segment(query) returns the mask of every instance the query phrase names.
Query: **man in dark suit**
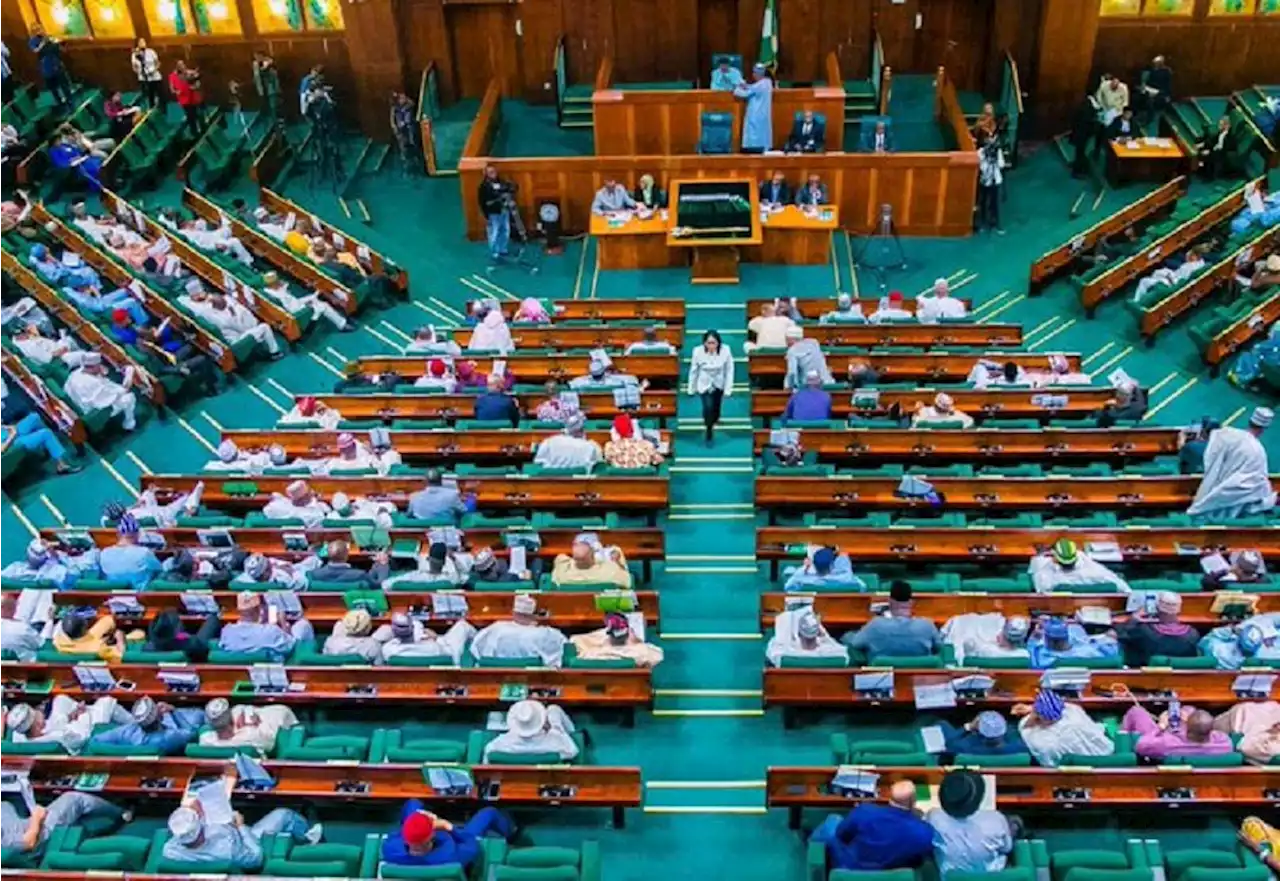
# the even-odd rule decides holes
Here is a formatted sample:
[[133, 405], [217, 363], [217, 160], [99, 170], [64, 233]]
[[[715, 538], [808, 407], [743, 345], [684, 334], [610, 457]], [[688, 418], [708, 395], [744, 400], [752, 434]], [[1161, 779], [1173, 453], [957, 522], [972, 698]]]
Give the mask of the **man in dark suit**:
[[796, 204], [800, 206], [815, 206], [826, 205], [829, 201], [827, 189], [817, 174], [810, 174], [805, 185], [796, 194]]
[[1144, 105], [1152, 117], [1162, 112], [1171, 105], [1172, 97], [1172, 70], [1167, 66], [1164, 56], [1158, 55], [1153, 58], [1151, 67], [1146, 70], [1141, 90], [1144, 100]]
[[786, 182], [784, 174], [780, 171], [774, 173], [771, 180], [762, 182], [759, 189], [759, 200], [762, 205], [787, 205], [792, 203], [793, 198], [791, 188]]
[[332, 582], [377, 589], [389, 574], [389, 557], [386, 552], [380, 551], [374, 555], [372, 568], [367, 572], [355, 568], [348, 562], [349, 554], [349, 546], [346, 541], [336, 540], [328, 544], [326, 562], [309, 573], [309, 580], [316, 582]]
[[825, 148], [825, 124], [817, 119], [812, 110], [805, 110], [801, 119], [795, 120], [785, 148], [787, 152], [822, 152]]
[[1071, 135], [1071, 142], [1073, 149], [1072, 177], [1084, 177], [1089, 172], [1089, 155], [1097, 152], [1097, 136], [1099, 128], [1099, 109], [1092, 96], [1086, 92], [1081, 103], [1077, 106], [1073, 119]]
[[872, 132], [863, 135], [861, 147], [862, 152], [885, 153], [890, 153], [894, 152], [893, 138], [886, 125], [883, 121], [877, 121]]
[[1210, 181], [1222, 176], [1228, 171], [1229, 158], [1236, 148], [1236, 139], [1231, 129], [1230, 119], [1224, 115], [1218, 121], [1216, 129], [1211, 132], [1207, 130], [1197, 146], [1205, 175]]
[[1107, 128], [1107, 136], [1109, 140], [1124, 140], [1139, 137], [1139, 132], [1137, 124], [1133, 118], [1133, 110], [1132, 106], [1126, 106], [1120, 115], [1113, 120]]

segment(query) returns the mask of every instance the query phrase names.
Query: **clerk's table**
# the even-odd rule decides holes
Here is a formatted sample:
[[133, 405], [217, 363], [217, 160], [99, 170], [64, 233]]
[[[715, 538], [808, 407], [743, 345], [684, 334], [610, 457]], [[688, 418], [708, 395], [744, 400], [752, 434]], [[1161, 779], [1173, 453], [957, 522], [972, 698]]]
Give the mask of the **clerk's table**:
[[1186, 156], [1175, 140], [1168, 138], [1136, 138], [1131, 140], [1117, 139], [1109, 141], [1107, 155], [1107, 171], [1109, 180], [1114, 187], [1132, 180], [1167, 181], [1181, 173]]

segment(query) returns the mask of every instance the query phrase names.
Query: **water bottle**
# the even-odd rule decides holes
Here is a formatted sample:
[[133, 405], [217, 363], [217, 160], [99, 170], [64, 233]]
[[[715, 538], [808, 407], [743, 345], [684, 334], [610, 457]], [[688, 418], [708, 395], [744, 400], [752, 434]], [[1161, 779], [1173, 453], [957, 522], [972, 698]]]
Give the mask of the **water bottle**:
[[1181, 705], [1176, 693], [1171, 695], [1168, 706], [1169, 729], [1172, 733], [1180, 731], [1182, 722], [1181, 717]]

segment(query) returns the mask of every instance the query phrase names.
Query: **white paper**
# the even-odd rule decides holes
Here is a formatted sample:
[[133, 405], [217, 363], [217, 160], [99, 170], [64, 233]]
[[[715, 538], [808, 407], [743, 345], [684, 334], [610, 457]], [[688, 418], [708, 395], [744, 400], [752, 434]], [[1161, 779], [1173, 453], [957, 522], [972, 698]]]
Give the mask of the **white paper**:
[[1213, 574], [1228, 571], [1230, 567], [1226, 559], [1220, 553], [1214, 553], [1201, 557], [1200, 564], [1202, 571], [1208, 574]]
[[158, 674], [161, 681], [171, 688], [189, 688], [198, 691], [201, 681], [198, 673], [193, 671], [163, 669]]
[[949, 682], [934, 684], [915, 682], [913, 686], [915, 705], [916, 709], [927, 709], [954, 708], [956, 704], [955, 692]]
[[517, 545], [509, 549], [509, 569], [512, 573], [521, 574], [527, 571], [527, 548], [523, 545]]
[[289, 683], [286, 669], [283, 665], [275, 664], [254, 664], [249, 670], [251, 682], [258, 688], [268, 688], [275, 689], [286, 688]]
[[186, 612], [190, 614], [211, 614], [218, 611], [218, 603], [211, 593], [201, 592], [185, 592], [180, 595], [180, 600]]
[[1112, 623], [1112, 615], [1110, 610], [1106, 607], [1088, 606], [1077, 610], [1076, 615], [1077, 619], [1081, 624], [1086, 625], [1107, 626]]
[[332, 233], [332, 244], [335, 249], [344, 250], [346, 241], [344, 237], [336, 232]]
[[228, 825], [234, 822], [234, 811], [231, 805], [226, 783], [224, 778], [219, 778], [204, 784], [193, 791], [189, 792], [200, 804], [204, 817], [204, 821], [207, 826], [222, 825]]
[[[36, 803], [29, 777], [29, 771], [6, 770], [0, 773], [0, 794], [14, 796], [25, 804], [28, 814], [34, 809]], [[14, 800], [7, 798], [4, 800], [9, 801]]]
[[357, 246], [357, 256], [361, 259], [370, 261], [371, 257], [368, 247], [362, 244]]
[[930, 754], [939, 754], [945, 751], [945, 736], [940, 726], [928, 726], [920, 730], [920, 735], [926, 752]]
[[1097, 562], [1123, 562], [1123, 554], [1119, 544], [1115, 542], [1088, 542], [1085, 549], [1089, 556]]
[[465, 617], [468, 611], [468, 602], [462, 591], [441, 591], [429, 594], [432, 610], [432, 616], [436, 618], [456, 618]]

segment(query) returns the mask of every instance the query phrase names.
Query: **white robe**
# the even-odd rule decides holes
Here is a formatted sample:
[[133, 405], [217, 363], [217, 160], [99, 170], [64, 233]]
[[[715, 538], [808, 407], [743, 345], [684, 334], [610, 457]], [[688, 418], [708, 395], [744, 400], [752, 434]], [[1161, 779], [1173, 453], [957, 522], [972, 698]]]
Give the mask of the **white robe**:
[[916, 317], [913, 313], [903, 309], [895, 308], [885, 305], [881, 305], [873, 314], [868, 317], [869, 322], [875, 324], [890, 321], [896, 321], [911, 320]]
[[324, 642], [323, 655], [345, 655], [350, 654], [362, 656], [366, 662], [373, 665], [383, 665], [384, 661], [382, 647], [392, 639], [391, 628], [385, 624], [378, 627], [368, 636], [352, 636], [347, 633], [344, 622], [340, 620], [335, 624], [331, 634]]
[[81, 751], [92, 735], [94, 726], [111, 723], [124, 724], [133, 718], [117, 702], [114, 697], [101, 697], [88, 706], [88, 711], [73, 720], [70, 715], [80, 707], [82, 703], [64, 695], [58, 695], [53, 698], [46, 718], [44, 731], [40, 736], [32, 738], [16, 732], [11, 735], [14, 742], [57, 742], [68, 754], [75, 755]]
[[263, 293], [274, 300], [287, 311], [294, 313], [309, 309], [316, 318], [326, 320], [340, 330], [346, 327], [346, 317], [316, 292], [301, 296], [295, 295], [287, 284], [282, 283], [272, 287], [263, 287]]
[[446, 394], [452, 394], [456, 391], [457, 382], [456, 377], [448, 375], [441, 377], [436, 377], [429, 374], [425, 374], [416, 379], [413, 384], [415, 388], [422, 388], [439, 389]]
[[937, 323], [942, 319], [956, 319], [965, 318], [968, 314], [964, 303], [960, 300], [951, 296], [943, 297], [930, 296], [918, 298], [916, 317], [922, 323]]
[[425, 627], [421, 621], [414, 620], [414, 636], [412, 641], [404, 641], [394, 638], [382, 646], [383, 657], [387, 659], [395, 657], [450, 657], [455, 665], [461, 665], [463, 652], [467, 643], [476, 633], [476, 628], [465, 620], [457, 620], [442, 637]]
[[975, 419], [967, 414], [954, 409], [950, 412], [943, 413], [932, 405], [923, 407], [912, 416], [912, 427], [939, 423], [960, 422], [963, 429], [972, 428]]
[[1123, 578], [1104, 565], [1094, 560], [1084, 551], [1079, 551], [1076, 564], [1068, 569], [1061, 566], [1048, 554], [1036, 555], [1029, 563], [1028, 570], [1035, 592], [1039, 594], [1049, 594], [1059, 587], [1067, 585], [1103, 584], [1107, 583], [1115, 585], [1117, 592], [1127, 594], [1131, 592], [1131, 588]]
[[495, 350], [505, 354], [515, 349], [515, 344], [509, 326], [504, 321], [491, 327], [482, 322], [475, 327], [467, 347], [468, 352], [485, 351], [491, 351]]
[[848, 649], [829, 635], [825, 627], [821, 627], [817, 643], [813, 648], [804, 648], [796, 631], [799, 619], [805, 609], [782, 611], [775, 617], [774, 634], [766, 647], [766, 658], [771, 666], [777, 667], [781, 665], [781, 661], [784, 656], [804, 657], [840, 657], [848, 661]]
[[0, 650], [13, 654], [19, 662], [30, 663], [35, 661], [37, 653], [43, 644], [44, 640], [40, 632], [29, 624], [23, 621], [10, 619], [0, 619]]
[[289, 499], [278, 494], [273, 494], [273, 498], [264, 506], [262, 514], [268, 519], [278, 520], [291, 519], [301, 519], [307, 529], [318, 529], [331, 511], [330, 505], [318, 499], [313, 498], [311, 502], [303, 506], [296, 505]]
[[564, 646], [567, 640], [564, 634], [556, 628], [537, 624], [521, 624], [509, 620], [494, 623], [480, 631], [472, 641], [471, 653], [478, 658], [510, 659], [532, 657], [539, 657], [545, 666], [556, 668], [561, 666]]
[[[57, 358], [69, 368], [79, 367], [83, 354], [71, 338], [53, 339], [41, 336], [36, 337], [14, 337], [13, 342], [22, 354], [29, 360], [41, 365], [49, 365]], [[66, 348], [65, 352], [57, 351]]]
[[73, 371], [69, 376], [64, 387], [66, 394], [82, 411], [89, 412], [101, 409], [110, 409], [113, 416], [123, 414], [124, 418], [123, 425], [126, 430], [131, 430], [135, 425], [136, 396], [122, 385], [103, 375], [92, 374], [81, 368]]
[[269, 455], [265, 452], [248, 453], [238, 452], [235, 458], [230, 461], [225, 461], [221, 459], [213, 459], [206, 462], [201, 470], [208, 471], [259, 474], [270, 465]]
[[531, 737], [523, 737], [510, 730], [501, 733], [486, 745], [482, 757], [482, 762], [489, 763], [491, 753], [530, 754], [557, 754], [563, 760], [567, 761], [577, 757], [579, 750], [571, 735], [575, 730], [573, 722], [560, 706], [548, 706], [547, 711], [549, 728]]
[[369, 447], [362, 443], [357, 443], [355, 456], [349, 459], [341, 456], [336, 456], [325, 459], [322, 466], [314, 469], [314, 473], [329, 474], [338, 474], [345, 472], [360, 470], [375, 469], [381, 474], [385, 474], [391, 464], [375, 455]]
[[1020, 723], [1019, 729], [1028, 750], [1041, 766], [1057, 767], [1067, 755], [1096, 756], [1112, 755], [1115, 751], [1115, 744], [1107, 738], [1104, 727], [1091, 719], [1079, 705], [1067, 703], [1061, 720], [1049, 726], [1030, 726], [1028, 717], [1024, 717]]
[[1275, 507], [1277, 496], [1270, 480], [1267, 454], [1259, 440], [1246, 430], [1224, 427], [1217, 430], [1211, 435], [1205, 451], [1205, 471], [1197, 493], [1187, 513], [1211, 521], [1228, 520], [1268, 510]]
[[942, 629], [942, 640], [953, 647], [957, 664], [963, 665], [967, 656], [983, 658], [999, 657], [1008, 658], [1030, 658], [1029, 652], [1024, 648], [1012, 648], [1002, 645], [998, 638], [1003, 631], [1006, 623], [1005, 616], [997, 612], [983, 614], [969, 613], [954, 616], [945, 623]]
[[203, 730], [198, 739], [201, 746], [226, 747], [251, 746], [265, 753], [273, 748], [279, 730], [296, 726], [300, 722], [291, 708], [277, 704], [260, 707], [238, 705], [231, 707], [234, 731], [230, 737], [222, 738], [213, 730]]
[[270, 328], [245, 307], [228, 299], [224, 309], [218, 309], [208, 306], [201, 309], [201, 304], [193, 304], [204, 318], [232, 343], [236, 342], [248, 335], [266, 347], [269, 353], [274, 354], [280, 350]]
[[570, 469], [577, 468], [590, 468], [602, 461], [603, 455], [600, 445], [594, 441], [565, 434], [558, 434], [547, 438], [539, 443], [534, 458], [534, 463], [544, 468]]
[[296, 404], [289, 412], [279, 418], [277, 422], [278, 426], [285, 426], [312, 423], [318, 424], [322, 428], [329, 431], [334, 431], [342, 420], [342, 416], [340, 412], [333, 408], [318, 409], [316, 413], [309, 417], [302, 415]]

